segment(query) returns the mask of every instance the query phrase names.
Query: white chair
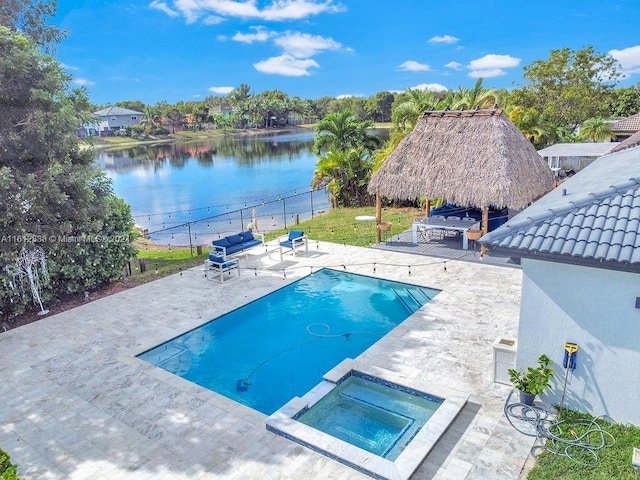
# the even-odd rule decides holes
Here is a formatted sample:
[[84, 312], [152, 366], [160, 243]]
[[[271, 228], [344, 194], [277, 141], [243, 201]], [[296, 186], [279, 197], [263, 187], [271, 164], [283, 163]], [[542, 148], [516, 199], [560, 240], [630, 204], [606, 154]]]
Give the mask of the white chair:
[[[240, 267], [238, 258], [227, 259], [226, 255], [221, 255], [216, 250], [211, 249], [208, 257], [205, 261], [205, 269], [214, 271], [214, 275], [213, 279], [222, 283], [226, 280], [234, 279], [240, 277]], [[234, 271], [236, 275], [232, 275]], [[224, 274], [228, 274], [226, 278]]]
[[288, 235], [280, 237], [278, 241], [280, 249], [280, 255], [281, 259], [285, 250], [291, 250], [294, 257], [298, 249], [304, 247], [306, 252], [308, 252], [308, 237], [301, 231], [291, 230]]

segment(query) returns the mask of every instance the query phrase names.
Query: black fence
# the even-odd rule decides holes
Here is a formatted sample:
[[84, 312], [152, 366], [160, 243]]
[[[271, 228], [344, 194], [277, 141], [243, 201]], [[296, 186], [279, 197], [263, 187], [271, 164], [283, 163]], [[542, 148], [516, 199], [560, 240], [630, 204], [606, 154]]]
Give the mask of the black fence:
[[[228, 209], [223, 213], [218, 213], [187, 221], [171, 220], [171, 213], [166, 214], [167, 217], [164, 222], [145, 227], [137, 227], [144, 236], [161, 245], [190, 246], [192, 250], [199, 245], [208, 245], [214, 240], [232, 234], [250, 229], [263, 233], [275, 230], [284, 229], [297, 225], [301, 221], [306, 220], [326, 211], [329, 207], [327, 192], [325, 188], [308, 190], [300, 193], [294, 193], [271, 200], [247, 204], [240, 208]], [[173, 218], [177, 216], [174, 211]]]

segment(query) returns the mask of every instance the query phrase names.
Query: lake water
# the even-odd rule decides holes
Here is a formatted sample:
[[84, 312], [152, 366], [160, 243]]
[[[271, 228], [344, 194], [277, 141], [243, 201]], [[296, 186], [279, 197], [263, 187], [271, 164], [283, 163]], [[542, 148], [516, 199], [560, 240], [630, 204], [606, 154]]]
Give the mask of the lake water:
[[115, 193], [130, 205], [136, 224], [148, 228], [152, 239], [163, 244], [186, 245], [190, 240], [195, 244], [205, 244], [220, 236], [246, 229], [255, 206], [259, 231], [267, 231], [292, 225], [297, 215], [302, 221], [328, 208], [328, 196], [324, 190], [311, 193], [310, 186], [317, 159], [311, 150], [313, 143], [313, 131], [297, 131], [290, 133], [253, 136], [228, 136], [208, 139], [201, 141], [139, 146], [114, 150], [101, 150], [96, 153], [97, 162], [113, 181]]

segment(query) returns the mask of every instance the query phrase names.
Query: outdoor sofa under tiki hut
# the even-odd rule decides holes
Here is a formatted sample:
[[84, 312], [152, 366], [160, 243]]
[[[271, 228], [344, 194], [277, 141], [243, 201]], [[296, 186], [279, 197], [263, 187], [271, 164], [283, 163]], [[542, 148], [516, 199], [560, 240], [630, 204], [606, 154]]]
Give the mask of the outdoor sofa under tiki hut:
[[407, 135], [373, 175], [368, 187], [369, 193], [377, 195], [377, 223], [381, 221], [380, 196], [405, 200], [414, 200], [423, 197], [430, 199], [442, 199], [462, 207], [475, 207], [483, 210], [483, 232], [487, 233], [488, 207], [522, 209], [552, 189], [553, 181], [552, 172], [530, 142], [504, 114], [501, 109], [484, 110], [444, 111], [427, 111], [422, 116], [411, 133]]

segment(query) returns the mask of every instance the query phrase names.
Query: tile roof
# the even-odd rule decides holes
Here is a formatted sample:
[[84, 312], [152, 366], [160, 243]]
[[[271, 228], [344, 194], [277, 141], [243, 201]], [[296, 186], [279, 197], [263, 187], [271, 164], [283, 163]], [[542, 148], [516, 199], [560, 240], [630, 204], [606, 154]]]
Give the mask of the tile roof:
[[489, 248], [508, 253], [513, 256], [544, 258], [556, 261], [635, 271], [640, 271], [640, 147], [628, 149], [602, 157], [564, 182], [557, 188], [514, 217], [502, 226], [484, 236], [480, 241]]
[[100, 110], [93, 113], [93, 115], [97, 115], [102, 117], [112, 115], [141, 115], [144, 113], [125, 108], [113, 106], [112, 107], [108, 107]]
[[635, 132], [640, 131], [640, 112], [627, 118], [614, 122], [611, 126], [611, 131], [615, 133], [618, 132]]

